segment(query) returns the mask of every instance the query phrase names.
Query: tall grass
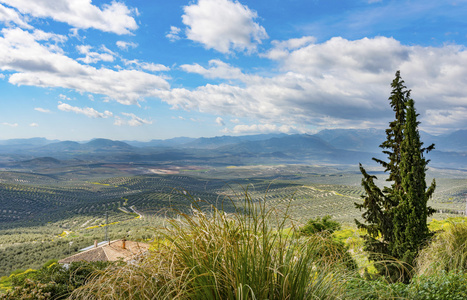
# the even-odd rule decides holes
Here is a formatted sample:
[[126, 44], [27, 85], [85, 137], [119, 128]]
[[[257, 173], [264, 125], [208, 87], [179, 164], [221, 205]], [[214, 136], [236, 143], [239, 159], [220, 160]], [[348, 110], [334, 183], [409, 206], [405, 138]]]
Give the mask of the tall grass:
[[279, 212], [272, 208], [268, 208], [264, 202], [251, 199], [246, 188], [241, 196], [241, 204], [236, 207], [236, 213], [228, 214], [213, 206], [202, 210], [198, 205], [194, 204], [190, 213], [180, 213], [180, 217], [169, 220], [170, 225], [157, 231], [158, 235], [151, 255], [141, 264], [109, 269], [97, 275], [85, 286], [75, 291], [71, 298], [80, 299], [268, 299], [346, 299], [347, 285], [350, 279], [355, 278], [357, 273], [352, 267], [351, 259], [342, 246], [332, 240], [329, 234], [316, 234], [309, 237], [299, 237], [295, 228], [285, 230], [290, 222], [287, 212]]
[[442, 271], [453, 271], [455, 270], [464, 272], [467, 271], [467, 223], [455, 223], [453, 222], [442, 231], [436, 234], [429, 245], [420, 251], [419, 255], [416, 260], [416, 270], [418, 275], [433, 275]]

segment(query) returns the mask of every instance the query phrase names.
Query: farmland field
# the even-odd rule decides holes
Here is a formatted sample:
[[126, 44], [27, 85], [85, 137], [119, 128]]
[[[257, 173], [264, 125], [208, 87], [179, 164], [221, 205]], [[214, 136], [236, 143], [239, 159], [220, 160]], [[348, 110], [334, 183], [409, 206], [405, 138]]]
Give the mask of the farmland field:
[[[89, 245], [96, 239], [104, 241], [106, 228], [110, 239], [126, 237], [138, 240], [151, 240], [153, 228], [163, 224], [165, 218], [181, 211], [187, 211], [193, 204], [202, 206], [213, 204], [228, 212], [236, 209], [246, 192], [256, 201], [265, 201], [266, 205], [289, 213], [296, 224], [304, 223], [307, 219], [330, 214], [338, 221], [352, 225], [354, 219], [361, 215], [353, 203], [361, 201], [362, 189], [360, 185], [361, 176], [357, 168], [337, 166], [291, 165], [263, 165], [215, 167], [209, 166], [172, 166], [118, 165], [104, 164], [91, 167], [76, 166], [69, 169], [45, 170], [33, 173], [22, 170], [0, 172], [0, 259], [3, 267], [0, 272], [1, 277], [18, 268], [34, 268], [53, 258], [60, 259]], [[436, 177], [437, 185], [436, 193], [429, 204], [440, 212], [433, 218], [442, 219], [466, 209], [467, 171], [430, 169], [428, 173], [429, 180]], [[385, 183], [382, 171], [375, 168], [372, 172], [378, 176], [380, 185]], [[105, 215], [107, 211], [109, 224], [105, 226]]]

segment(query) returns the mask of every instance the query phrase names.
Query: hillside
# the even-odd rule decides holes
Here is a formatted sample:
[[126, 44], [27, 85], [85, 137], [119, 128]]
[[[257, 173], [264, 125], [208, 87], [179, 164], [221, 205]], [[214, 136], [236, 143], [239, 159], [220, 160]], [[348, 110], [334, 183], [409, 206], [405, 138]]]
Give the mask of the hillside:
[[[269, 134], [238, 136], [223, 136], [207, 138], [177, 138], [166, 140], [154, 140], [147, 142], [138, 142], [134, 141], [126, 142], [103, 139], [96, 139], [86, 142], [65, 141], [59, 142], [41, 139], [17, 140], [0, 141], [0, 168], [3, 162], [25, 161], [40, 157], [49, 157], [64, 161], [75, 159], [87, 161], [117, 162], [121, 163], [130, 162], [162, 162], [167, 161], [183, 163], [187, 162], [226, 165], [234, 164], [269, 163], [280, 163], [343, 164], [356, 166], [360, 163], [373, 165], [372, 157], [382, 158], [381, 150], [378, 145], [386, 138], [383, 130], [369, 129], [336, 129], [334, 130], [324, 130], [314, 135], [302, 134], [287, 135], [283, 134]], [[444, 168], [467, 169], [467, 130], [436, 136], [422, 133], [422, 139], [427, 145], [433, 142], [437, 145], [434, 151], [428, 154], [428, 158], [432, 160], [431, 166]]]

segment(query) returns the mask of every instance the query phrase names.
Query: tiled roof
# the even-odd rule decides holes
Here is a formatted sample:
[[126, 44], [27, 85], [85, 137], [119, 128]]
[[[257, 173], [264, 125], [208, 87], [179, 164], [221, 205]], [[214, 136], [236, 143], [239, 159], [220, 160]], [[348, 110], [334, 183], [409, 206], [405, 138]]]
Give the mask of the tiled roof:
[[[92, 248], [86, 251], [70, 256], [59, 261], [59, 263], [67, 264], [72, 262], [81, 261], [116, 261], [120, 259], [124, 261], [128, 261], [136, 258], [146, 252], [147, 252], [150, 246], [149, 244], [131, 241], [116, 240], [97, 247]], [[123, 249], [123, 243], [125, 243], [125, 247]]]

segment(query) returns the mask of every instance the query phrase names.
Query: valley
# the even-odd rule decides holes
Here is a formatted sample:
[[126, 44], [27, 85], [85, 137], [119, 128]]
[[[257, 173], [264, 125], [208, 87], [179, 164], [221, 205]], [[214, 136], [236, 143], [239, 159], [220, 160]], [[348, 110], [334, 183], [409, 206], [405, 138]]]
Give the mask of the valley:
[[[202, 207], [212, 204], [228, 213], [238, 211], [246, 192], [255, 201], [264, 201], [267, 206], [289, 214], [292, 226], [304, 224], [308, 219], [328, 215], [347, 226], [354, 227], [354, 219], [360, 219], [361, 213], [353, 204], [359, 202], [363, 193], [358, 162], [368, 165], [367, 170], [378, 177], [378, 185], [385, 185], [386, 174], [371, 162], [371, 157], [379, 155], [361, 151], [367, 134], [355, 135], [345, 143], [349, 149], [338, 149], [336, 140], [330, 136], [352, 136], [351, 132], [328, 132], [326, 139], [309, 136], [273, 136], [227, 137], [182, 141], [191, 144], [183, 146], [167, 141], [161, 145], [132, 146], [127, 143], [100, 139], [85, 143], [54, 142], [44, 145], [44, 139], [38, 144], [15, 141], [9, 153], [5, 141], [1, 147], [0, 164], [0, 260], [3, 266], [0, 277], [18, 269], [37, 268], [50, 259], [60, 259], [92, 244], [94, 240], [104, 240], [106, 229], [110, 239], [128, 238], [134, 240], [147, 241], [153, 237], [154, 229], [165, 224], [165, 219], [189, 211], [193, 205]], [[458, 215], [466, 209], [467, 169], [462, 152], [450, 152], [458, 168], [451, 168], [452, 162], [436, 160], [436, 155], [432, 155], [433, 162], [427, 173], [428, 182], [436, 178], [437, 189], [429, 204], [438, 211], [432, 218], [441, 219]], [[108, 225], [104, 220], [108, 213]]]

